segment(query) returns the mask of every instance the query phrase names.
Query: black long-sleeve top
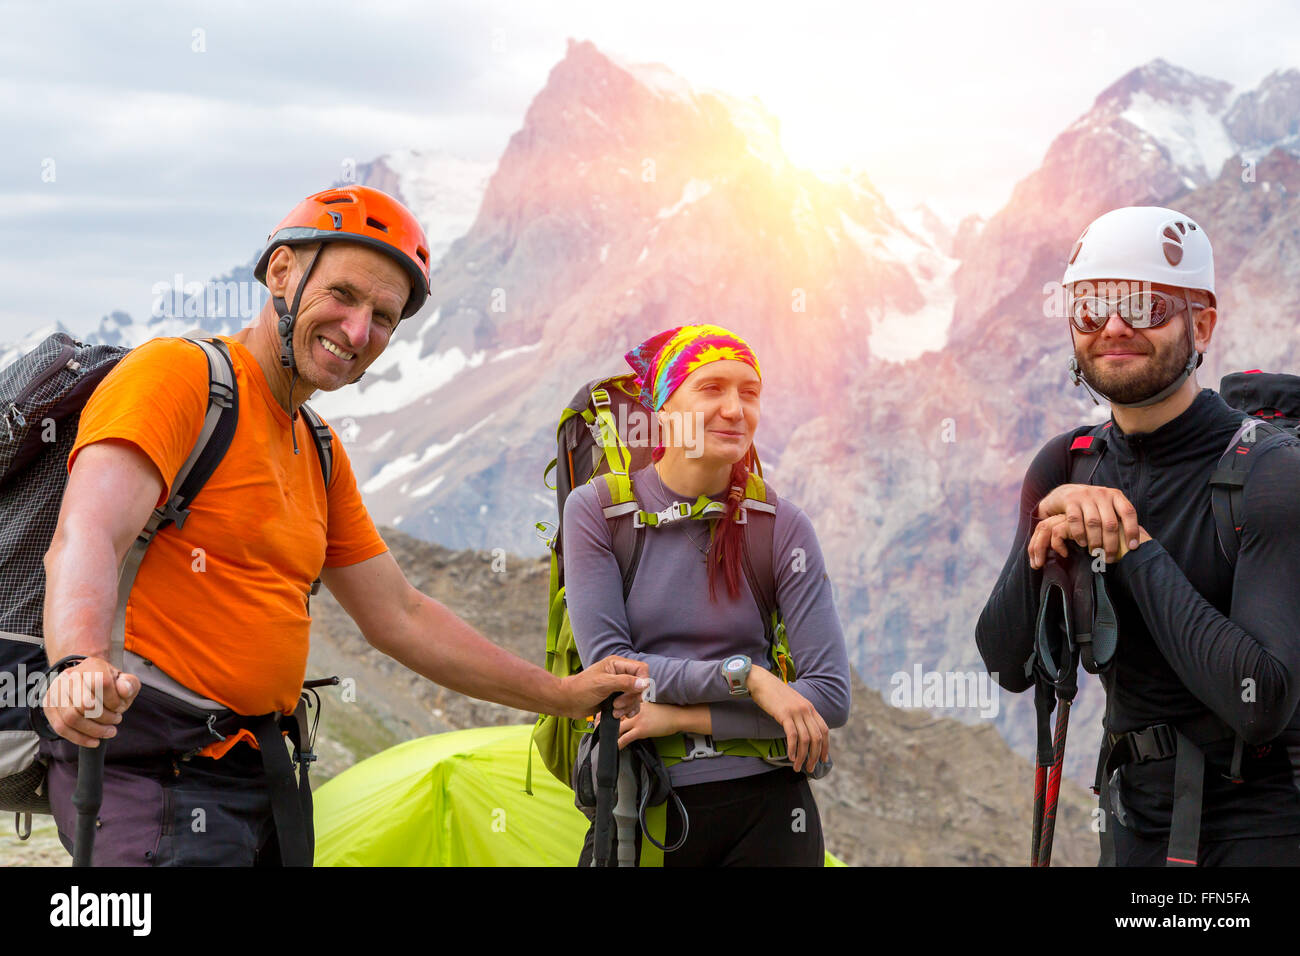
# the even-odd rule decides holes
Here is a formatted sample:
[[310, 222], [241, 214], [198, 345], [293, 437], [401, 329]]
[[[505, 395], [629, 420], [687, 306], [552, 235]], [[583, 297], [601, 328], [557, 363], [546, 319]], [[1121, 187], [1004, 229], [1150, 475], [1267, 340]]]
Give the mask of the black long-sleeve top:
[[[1231, 740], [1209, 747], [1202, 819], [1202, 839], [1300, 834], [1300, 721], [1296, 712], [1300, 697], [1300, 440], [1268, 449], [1255, 461], [1244, 491], [1245, 520], [1235, 573], [1218, 546], [1207, 481], [1242, 417], [1211, 390], [1204, 388], [1186, 411], [1151, 433], [1125, 435], [1113, 420], [1093, 484], [1120, 489], [1136, 508], [1139, 522], [1152, 539], [1107, 568], [1107, 588], [1119, 620], [1119, 645], [1108, 685], [1110, 730], [1120, 732], [1198, 717], [1211, 710], [1249, 744], [1244, 784], [1231, 784], [1223, 775], [1231, 762]], [[1023, 669], [1032, 647], [1041, 572], [1030, 567], [1026, 547], [1036, 522], [1035, 507], [1053, 488], [1070, 481], [1070, 444], [1086, 427], [1056, 436], [1040, 450], [1024, 478], [1015, 543], [976, 627], [977, 644], [986, 666], [1005, 689], [1019, 693], [1030, 686]], [[1139, 836], [1167, 837], [1174, 761], [1166, 760], [1126, 767], [1121, 776], [1121, 799]]]

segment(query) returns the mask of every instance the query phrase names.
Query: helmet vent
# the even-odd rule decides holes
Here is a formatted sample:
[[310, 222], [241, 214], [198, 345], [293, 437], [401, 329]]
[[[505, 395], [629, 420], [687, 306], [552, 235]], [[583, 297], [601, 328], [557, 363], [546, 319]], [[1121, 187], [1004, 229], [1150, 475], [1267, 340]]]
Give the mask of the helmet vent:
[[1183, 221], [1179, 221], [1175, 223], [1175, 224], [1179, 230], [1180, 234], [1186, 234], [1186, 225]]
[[352, 196], [344, 195], [341, 195], [321, 200], [322, 204], [351, 203], [355, 201]]
[[429, 262], [429, 255], [427, 250], [423, 247], [417, 247], [416, 252], [421, 261], [427, 266]]
[[1081, 251], [1083, 241], [1086, 237], [1091, 226], [1089, 226], [1081, 233], [1073, 249], [1068, 261], [1068, 265], [1073, 265]]
[[1174, 232], [1173, 226], [1166, 226], [1163, 231], [1163, 235], [1175, 243], [1181, 243], [1181, 239], [1179, 234]]
[[367, 217], [366, 221], [366, 225], [386, 233], [389, 231], [387, 226], [380, 221], [372, 217]]
[[1171, 266], [1178, 266], [1183, 256], [1183, 249], [1178, 243], [1165, 241], [1162, 245], [1164, 256]]

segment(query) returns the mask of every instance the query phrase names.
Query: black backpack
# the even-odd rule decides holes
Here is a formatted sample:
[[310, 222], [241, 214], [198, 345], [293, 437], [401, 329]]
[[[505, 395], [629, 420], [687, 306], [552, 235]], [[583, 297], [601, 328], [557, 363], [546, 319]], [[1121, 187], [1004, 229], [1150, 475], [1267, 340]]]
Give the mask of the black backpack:
[[1226, 375], [1221, 382], [1220, 393], [1227, 404], [1246, 413], [1241, 426], [1230, 442], [1211, 478], [1212, 503], [1220, 547], [1228, 561], [1235, 568], [1240, 542], [1240, 530], [1244, 520], [1243, 489], [1250, 469], [1264, 449], [1300, 436], [1300, 376], [1254, 370]]
[[[29, 833], [31, 813], [49, 813], [49, 801], [43, 789], [46, 768], [38, 752], [38, 737], [31, 720], [31, 708], [39, 706], [45, 687], [47, 663], [43, 645], [44, 559], [57, 523], [67, 479], [66, 462], [76, 439], [81, 411], [97, 386], [129, 350], [121, 346], [87, 345], [59, 331], [0, 371], [0, 595], [0, 801], [0, 811], [27, 815], [26, 828]], [[196, 445], [172, 483], [172, 497], [153, 514], [128, 553], [119, 574], [118, 604], [112, 642], [121, 657], [125, 606], [137, 569], [152, 538], [171, 524], [181, 527], [197, 494], [216, 469], [233, 439], [238, 417], [238, 398], [233, 367], [226, 344], [214, 339], [186, 339], [205, 352], [209, 367], [208, 410]], [[328, 426], [305, 403], [299, 407], [309, 423], [328, 487], [332, 461], [331, 435]]]

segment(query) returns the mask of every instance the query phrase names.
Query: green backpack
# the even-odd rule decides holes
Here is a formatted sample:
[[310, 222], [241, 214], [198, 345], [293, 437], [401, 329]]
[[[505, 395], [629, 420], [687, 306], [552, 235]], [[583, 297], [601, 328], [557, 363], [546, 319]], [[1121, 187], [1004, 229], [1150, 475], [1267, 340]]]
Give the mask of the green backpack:
[[[725, 506], [702, 495], [692, 506], [681, 502], [675, 514], [645, 512], [639, 505], [630, 475], [651, 463], [651, 443], [637, 439], [636, 427], [629, 427], [630, 436], [621, 435], [617, 423], [645, 421], [647, 412], [640, 403], [634, 374], [627, 374], [588, 382], [561, 413], [557, 431], [558, 455], [546, 466], [543, 481], [556, 469], [555, 489], [560, 517], [570, 491], [583, 483], [594, 482], [611, 529], [613, 547], [622, 574], [624, 597], [629, 593], [647, 531], [671, 520], [715, 520]], [[758, 467], [748, 480], [738, 519], [746, 523], [743, 570], [766, 624], [771, 670], [788, 682], [796, 676], [776, 595], [772, 555], [775, 509]], [[540, 521], [536, 527], [547, 543], [551, 556], [545, 667], [552, 674], [563, 678], [578, 673], [583, 666], [575, 643], [565, 599], [562, 528]], [[716, 741], [705, 735], [679, 734], [654, 741], [665, 764], [719, 755], [752, 756], [778, 763], [786, 760], [785, 738]], [[546, 768], [569, 787], [581, 740], [594, 729], [594, 715], [578, 719], [540, 714], [532, 736]], [[526, 789], [531, 794], [532, 756], [530, 748]]]

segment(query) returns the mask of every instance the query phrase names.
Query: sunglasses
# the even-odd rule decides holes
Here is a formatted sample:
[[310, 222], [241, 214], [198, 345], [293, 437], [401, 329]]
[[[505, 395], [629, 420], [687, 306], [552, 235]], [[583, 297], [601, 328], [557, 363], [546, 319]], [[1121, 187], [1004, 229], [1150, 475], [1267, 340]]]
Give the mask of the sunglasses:
[[1126, 296], [1111, 298], [1093, 296], [1072, 298], [1070, 302], [1070, 317], [1075, 328], [1084, 333], [1093, 333], [1103, 329], [1112, 314], [1116, 314], [1133, 329], [1155, 329], [1165, 324], [1185, 308], [1193, 312], [1207, 307], [1193, 303], [1186, 299], [1181, 301], [1165, 293], [1153, 290], [1136, 292]]

